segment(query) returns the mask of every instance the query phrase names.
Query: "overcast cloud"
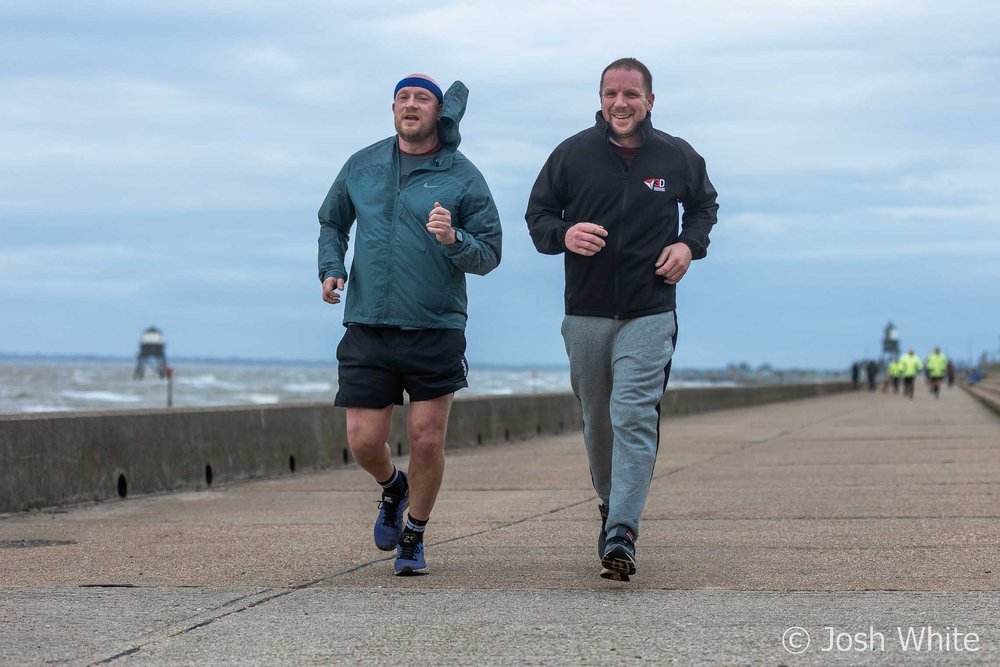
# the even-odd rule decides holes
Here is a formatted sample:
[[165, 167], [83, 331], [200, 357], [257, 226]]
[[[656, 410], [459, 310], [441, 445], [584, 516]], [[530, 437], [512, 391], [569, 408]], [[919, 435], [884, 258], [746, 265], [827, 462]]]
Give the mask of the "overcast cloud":
[[562, 262], [534, 252], [523, 221], [527, 192], [553, 146], [593, 122], [599, 73], [610, 60], [627, 55], [641, 58], [654, 73], [654, 125], [687, 140], [705, 157], [722, 206], [707, 260], [696, 263], [680, 285], [678, 366], [719, 366], [731, 362], [834, 368], [878, 351], [882, 326], [894, 320], [906, 345], [925, 355], [934, 344], [963, 359], [1000, 346], [1000, 129], [1000, 7], [991, 2], [657, 2], [612, 9], [606, 3], [524, 2], [359, 3], [321, 2], [0, 2], [0, 352], [131, 355], [144, 327], [161, 326], [173, 355], [333, 360], [342, 311], [321, 302], [316, 270], [317, 209], [343, 162], [355, 151], [392, 133], [390, 106], [393, 84], [409, 71], [427, 71], [445, 84], [460, 78], [471, 90], [461, 149], [487, 177], [501, 212], [505, 232], [503, 265], [486, 278], [470, 277], [469, 361], [498, 364], [562, 364]]

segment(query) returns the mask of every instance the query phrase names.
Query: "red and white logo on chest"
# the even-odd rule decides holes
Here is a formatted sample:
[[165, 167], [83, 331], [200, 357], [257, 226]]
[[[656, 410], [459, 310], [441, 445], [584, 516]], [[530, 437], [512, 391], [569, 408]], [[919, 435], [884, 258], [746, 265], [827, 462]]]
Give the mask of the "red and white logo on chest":
[[645, 185], [651, 190], [657, 192], [665, 192], [666, 188], [666, 183], [665, 179], [661, 178], [652, 178], [644, 180]]

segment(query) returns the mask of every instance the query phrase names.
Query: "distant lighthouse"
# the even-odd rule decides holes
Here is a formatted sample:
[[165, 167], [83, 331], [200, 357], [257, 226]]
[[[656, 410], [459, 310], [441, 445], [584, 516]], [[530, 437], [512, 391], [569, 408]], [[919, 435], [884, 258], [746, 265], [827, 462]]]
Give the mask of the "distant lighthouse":
[[162, 332], [155, 327], [149, 327], [143, 333], [140, 340], [140, 348], [134, 373], [134, 379], [143, 379], [145, 366], [149, 365], [157, 374], [161, 380], [167, 375], [167, 364], [165, 356], [165, 340]]
[[900, 353], [900, 339], [898, 330], [894, 324], [890, 321], [886, 326], [884, 330], [884, 335], [882, 343], [882, 357], [881, 362], [882, 368], [886, 368], [889, 362], [893, 361], [899, 357]]

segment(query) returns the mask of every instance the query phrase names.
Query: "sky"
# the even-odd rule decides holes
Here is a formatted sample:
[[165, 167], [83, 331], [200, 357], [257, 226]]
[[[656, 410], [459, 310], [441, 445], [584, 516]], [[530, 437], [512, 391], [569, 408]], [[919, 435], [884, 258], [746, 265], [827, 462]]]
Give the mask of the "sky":
[[341, 307], [322, 303], [316, 266], [317, 210], [342, 164], [353, 152], [393, 134], [390, 106], [394, 84], [408, 72], [427, 72], [446, 85], [461, 79], [470, 89], [461, 149], [485, 175], [500, 211], [504, 232], [503, 263], [486, 277], [469, 276], [468, 358], [473, 365], [564, 365], [562, 258], [536, 253], [523, 220], [528, 192], [544, 161], [559, 141], [593, 124], [600, 72], [619, 56], [639, 57], [653, 72], [653, 126], [687, 140], [705, 158], [721, 204], [707, 259], [696, 261], [678, 287], [679, 340], [674, 364], [684, 369], [735, 363], [835, 370], [880, 353], [885, 324], [895, 323], [903, 345], [925, 355], [936, 345], [962, 362], [1000, 347], [1000, 3], [983, 2], [793, 0], [608, 3], [512, 0], [502, 3], [183, 0], [0, 1], [0, 353], [134, 356], [142, 330], [154, 324], [166, 334], [168, 356], [332, 360], [343, 329]]

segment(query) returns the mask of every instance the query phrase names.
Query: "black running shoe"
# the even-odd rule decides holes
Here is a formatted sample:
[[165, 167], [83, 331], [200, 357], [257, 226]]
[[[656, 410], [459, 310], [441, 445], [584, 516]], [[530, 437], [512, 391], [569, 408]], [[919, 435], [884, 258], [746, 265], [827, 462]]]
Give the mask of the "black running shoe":
[[624, 581], [629, 581], [629, 576], [635, 574], [636, 570], [635, 553], [635, 545], [630, 533], [609, 537], [606, 544], [606, 549], [601, 561], [603, 569], [601, 573], [602, 578]]

